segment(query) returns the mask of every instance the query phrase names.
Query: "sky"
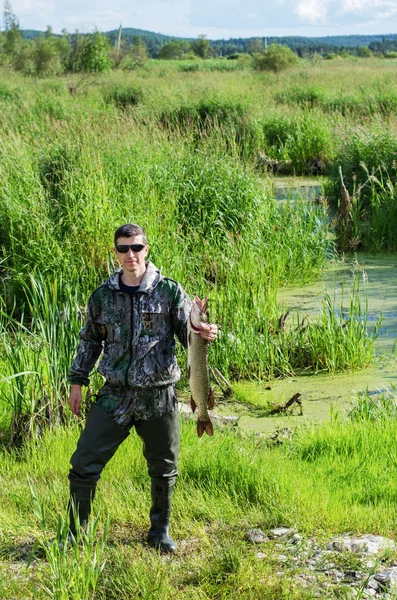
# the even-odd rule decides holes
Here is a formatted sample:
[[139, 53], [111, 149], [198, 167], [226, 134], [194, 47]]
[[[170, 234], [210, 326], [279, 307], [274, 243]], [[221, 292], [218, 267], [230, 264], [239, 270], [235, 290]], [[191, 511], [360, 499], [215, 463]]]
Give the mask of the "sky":
[[184, 0], [94, 0], [10, 0], [13, 11], [19, 20], [21, 29], [44, 30], [48, 24], [58, 33], [65, 28], [70, 32], [76, 31], [89, 32], [96, 28], [102, 31], [117, 29], [121, 22], [123, 27], [132, 27], [179, 37], [196, 37], [204, 33], [209, 39], [227, 39], [231, 37], [300, 36], [319, 37], [331, 35], [397, 33], [397, 0]]

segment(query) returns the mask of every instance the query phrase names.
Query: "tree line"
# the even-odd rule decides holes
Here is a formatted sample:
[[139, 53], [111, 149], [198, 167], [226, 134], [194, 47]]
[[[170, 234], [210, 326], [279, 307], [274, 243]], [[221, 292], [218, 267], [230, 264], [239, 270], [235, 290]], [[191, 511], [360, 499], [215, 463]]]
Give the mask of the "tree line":
[[[289, 48], [297, 56], [303, 58], [315, 55], [326, 58], [345, 57], [352, 55], [368, 57], [374, 54], [395, 57], [397, 50], [397, 36], [351, 36], [320, 38], [289, 37], [281, 38], [259, 38], [220, 40], [209, 41], [203, 34], [196, 39], [175, 38], [142, 30], [120, 29], [105, 33], [95, 31], [89, 34], [83, 34], [78, 32], [70, 33], [65, 30], [60, 34], [54, 34], [50, 26], [44, 32], [22, 31], [17, 17], [14, 13], [9, 0], [4, 1], [3, 29], [0, 33], [0, 66], [5, 66], [28, 75], [42, 76], [68, 72], [81, 72], [102, 73], [114, 68], [133, 69], [144, 64], [149, 57], [166, 60], [223, 57], [227, 59], [239, 58], [240, 54], [263, 55], [267, 48], [275, 45]], [[337, 45], [338, 40], [343, 41], [343, 45]]]

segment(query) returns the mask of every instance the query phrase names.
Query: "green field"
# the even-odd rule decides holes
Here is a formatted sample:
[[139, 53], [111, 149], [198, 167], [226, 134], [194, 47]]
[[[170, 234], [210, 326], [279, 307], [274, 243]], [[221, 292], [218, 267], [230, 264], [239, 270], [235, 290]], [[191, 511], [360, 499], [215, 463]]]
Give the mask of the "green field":
[[[346, 296], [344, 310], [325, 294], [322, 312], [304, 326], [291, 318], [281, 328], [277, 292], [284, 286], [307, 283], [347, 250], [397, 252], [397, 208], [396, 179], [397, 129], [394, 116], [397, 105], [397, 62], [373, 59], [302, 62], [282, 74], [258, 73], [233, 61], [196, 61], [200, 68], [188, 69], [189, 63], [150, 61], [140, 70], [103, 76], [30, 79], [3, 72], [0, 87], [0, 417], [1, 434], [0, 591], [1, 598], [112, 599], [130, 598], [257, 599], [319, 598], [316, 583], [303, 589], [288, 570], [276, 577], [275, 548], [262, 560], [257, 559], [258, 549], [243, 541], [246, 529], [293, 525], [303, 536], [324, 540], [345, 531], [394, 535], [396, 524], [395, 398], [363, 403], [350, 419], [335, 416], [326, 424], [302, 426], [280, 446], [270, 446], [262, 437], [218, 429], [213, 439], [197, 439], [192, 424], [184, 423], [180, 481], [175, 495], [173, 533], [181, 548], [169, 562], [144, 546], [149, 500], [148, 482], [137, 436], [132, 436], [104, 473], [95, 507], [97, 513], [83, 545], [59, 551], [51, 545], [40, 559], [36, 548], [64, 525], [68, 464], [79, 430], [65, 407], [68, 392], [67, 375], [89, 294], [113, 270], [112, 233], [122, 222], [137, 222], [147, 229], [151, 259], [168, 276], [178, 280], [190, 295], [209, 296], [211, 318], [222, 330], [210, 353], [210, 361], [234, 383], [263, 380], [303, 373], [337, 373], [363, 369], [373, 362], [377, 330], [368, 330], [367, 309], [357, 286]], [[316, 204], [301, 200], [279, 202], [272, 197], [263, 155], [284, 174], [313, 176], [319, 170], [324, 195]], [[352, 200], [350, 221], [345, 225], [335, 224], [340, 186], [339, 165]], [[323, 598], [348, 598], [343, 586], [330, 589]], [[95, 392], [102, 383], [95, 374], [90, 391]], [[183, 371], [187, 357], [181, 349], [178, 356]]]

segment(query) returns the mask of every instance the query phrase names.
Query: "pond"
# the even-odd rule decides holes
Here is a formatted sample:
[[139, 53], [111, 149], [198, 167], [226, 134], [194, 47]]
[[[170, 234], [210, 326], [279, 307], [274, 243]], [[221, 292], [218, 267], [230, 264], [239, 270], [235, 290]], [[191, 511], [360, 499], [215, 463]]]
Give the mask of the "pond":
[[[293, 429], [301, 424], [309, 422], [314, 424], [329, 419], [337, 413], [342, 417], [347, 415], [354, 403], [357, 394], [362, 395], [368, 390], [372, 395], [392, 389], [393, 385], [397, 386], [397, 377], [395, 355], [395, 344], [397, 337], [397, 256], [373, 256], [362, 254], [356, 254], [346, 257], [344, 261], [331, 263], [319, 280], [306, 285], [279, 289], [278, 299], [282, 312], [289, 310], [291, 319], [307, 315], [311, 318], [320, 313], [324, 294], [329, 293], [337, 309], [348, 306], [354, 282], [358, 284], [363, 306], [367, 305], [368, 326], [373, 328], [382, 316], [377, 345], [375, 364], [361, 371], [343, 373], [333, 376], [325, 374], [291, 376], [284, 379], [267, 382], [237, 384], [235, 396], [239, 403], [225, 403], [220, 412], [239, 415], [239, 426], [243, 431], [268, 433], [285, 428]], [[267, 416], [268, 403], [283, 404], [297, 393], [302, 394], [303, 416], [295, 409], [293, 416]]]
[[305, 199], [308, 201], [313, 201], [319, 198], [323, 193], [323, 179], [320, 177], [284, 176], [277, 176], [270, 179], [268, 184], [272, 195], [274, 198], [280, 201]]

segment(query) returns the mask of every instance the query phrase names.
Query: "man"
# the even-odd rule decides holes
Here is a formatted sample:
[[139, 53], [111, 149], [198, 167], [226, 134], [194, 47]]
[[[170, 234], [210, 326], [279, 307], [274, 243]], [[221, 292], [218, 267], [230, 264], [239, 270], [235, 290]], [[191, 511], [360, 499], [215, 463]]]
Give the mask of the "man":
[[[86, 324], [80, 332], [80, 341], [70, 371], [69, 380], [72, 385], [69, 400], [70, 408], [75, 415], [81, 415], [82, 385], [89, 385], [89, 375], [103, 350], [103, 357], [98, 369], [106, 381], [88, 415], [85, 427], [71, 460], [72, 467], [69, 474], [70, 486], [70, 533], [76, 537], [76, 526], [72, 507], [76, 507], [80, 525], [84, 527], [87, 523], [98, 480], [104, 467], [124, 440], [133, 426], [143, 441], [143, 452], [147, 461], [151, 484], [152, 505], [150, 511], [151, 526], [146, 540], [150, 545], [165, 552], [175, 552], [176, 546], [169, 534], [169, 525], [172, 493], [177, 475], [177, 466], [179, 451], [179, 417], [175, 385], [181, 374], [174, 355], [175, 334], [183, 345], [187, 347], [187, 322], [191, 307], [190, 299], [178, 283], [161, 275], [160, 271], [149, 261], [145, 261], [149, 249], [144, 229], [138, 225], [127, 224], [118, 228], [114, 235], [115, 253], [121, 268], [93, 292], [89, 300]], [[202, 337], [210, 342], [217, 338], [217, 325], [211, 325], [210, 330], [201, 332]]]

